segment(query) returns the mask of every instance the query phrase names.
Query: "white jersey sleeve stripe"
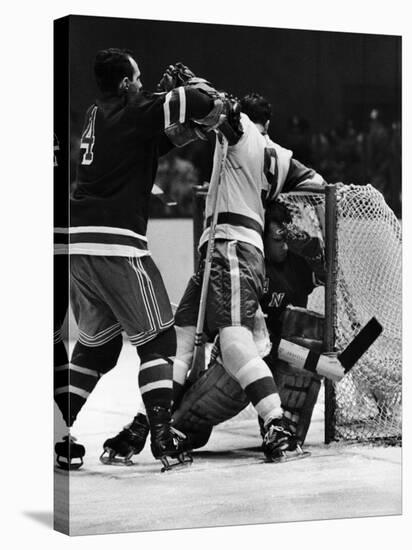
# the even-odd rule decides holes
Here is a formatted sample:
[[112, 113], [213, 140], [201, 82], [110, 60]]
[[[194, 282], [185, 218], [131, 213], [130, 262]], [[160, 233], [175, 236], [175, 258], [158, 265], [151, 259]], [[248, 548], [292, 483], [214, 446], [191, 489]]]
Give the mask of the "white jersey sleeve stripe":
[[170, 126], [170, 102], [172, 95], [172, 91], [168, 92], [170, 93], [167, 93], [163, 107], [164, 113], [164, 127], [167, 128]]
[[178, 89], [179, 95], [179, 102], [180, 106], [179, 115], [179, 120], [180, 124], [185, 122], [186, 114], [186, 96], [185, 91], [183, 87], [179, 87]]

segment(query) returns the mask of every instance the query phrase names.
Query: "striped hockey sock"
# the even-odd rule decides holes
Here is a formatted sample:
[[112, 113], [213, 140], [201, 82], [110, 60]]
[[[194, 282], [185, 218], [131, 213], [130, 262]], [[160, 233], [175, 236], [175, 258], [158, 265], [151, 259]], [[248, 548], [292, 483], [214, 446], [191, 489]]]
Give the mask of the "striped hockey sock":
[[242, 366], [229, 372], [236, 378], [250, 400], [259, 415], [265, 423], [274, 418], [282, 416], [281, 401], [271, 371], [261, 357], [255, 357], [247, 362]]
[[97, 371], [76, 365], [72, 363], [67, 363], [54, 368], [54, 387], [55, 385], [54, 395], [55, 401], [59, 408], [68, 427], [72, 426], [77, 416], [87, 399], [89, 395], [96, 385], [101, 375]]
[[94, 347], [89, 347], [77, 342], [74, 348], [71, 361], [67, 362], [67, 354], [65, 363], [54, 367], [54, 391], [55, 401], [62, 413], [64, 419], [68, 427], [71, 427], [76, 419], [78, 414], [96, 385], [101, 376], [109, 371], [116, 365], [122, 346], [122, 338], [120, 335], [103, 345]]
[[266, 423], [272, 418], [282, 416], [281, 400], [272, 374], [268, 366], [258, 354], [256, 346], [254, 342], [252, 333], [244, 327], [228, 327], [221, 330], [220, 335], [220, 344], [224, 368], [238, 381], [255, 408], [261, 419]]
[[155, 407], [161, 407], [167, 409], [171, 409], [173, 394], [173, 369], [171, 361], [161, 355], [151, 354], [142, 360], [138, 378], [141, 395], [147, 412], [150, 417], [150, 411]]

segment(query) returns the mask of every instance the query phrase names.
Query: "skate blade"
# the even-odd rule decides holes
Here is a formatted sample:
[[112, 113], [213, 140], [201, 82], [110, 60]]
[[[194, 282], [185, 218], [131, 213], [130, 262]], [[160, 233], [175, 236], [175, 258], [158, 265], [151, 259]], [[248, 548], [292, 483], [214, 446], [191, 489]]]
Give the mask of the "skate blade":
[[64, 470], [67, 471], [74, 471], [80, 469], [83, 465], [83, 459], [79, 457], [79, 462], [73, 462], [73, 458], [71, 462], [65, 457], [59, 456], [57, 456], [56, 461], [59, 468]]
[[[189, 466], [193, 463], [193, 459], [191, 455], [183, 454], [176, 457], [171, 458], [166, 456], [160, 458], [163, 465], [161, 469], [161, 473], [179, 470], [185, 468]], [[170, 461], [173, 460], [173, 462]]]
[[269, 457], [268, 462], [277, 463], [282, 463], [294, 461], [303, 459], [307, 458], [312, 455], [311, 454], [311, 453], [307, 451], [298, 450], [296, 451], [282, 451], [279, 457], [274, 458], [270, 458]]
[[[107, 466], [113, 466], [111, 465], [120, 466], [130, 466], [134, 465], [134, 462], [129, 458], [131, 457], [120, 457], [111, 454], [111, 451], [106, 450], [105, 449], [99, 458], [101, 463]], [[105, 456], [105, 453], [108, 453], [108, 456]]]

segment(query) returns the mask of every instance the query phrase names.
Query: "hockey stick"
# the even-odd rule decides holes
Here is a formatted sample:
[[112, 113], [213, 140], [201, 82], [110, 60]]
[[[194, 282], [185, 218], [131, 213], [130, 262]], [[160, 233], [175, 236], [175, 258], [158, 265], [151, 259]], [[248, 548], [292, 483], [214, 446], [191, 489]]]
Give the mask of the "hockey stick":
[[219, 157], [217, 165], [217, 169], [213, 171], [210, 187], [211, 192], [214, 188], [214, 193], [211, 197], [211, 204], [212, 218], [210, 226], [201, 291], [195, 337], [194, 346], [194, 350], [191, 368], [188, 375], [187, 380], [188, 385], [192, 384], [197, 378], [202, 368], [202, 361], [204, 357], [203, 350], [203, 333], [206, 310], [206, 305], [209, 283], [215, 239], [216, 228], [218, 219], [218, 205], [223, 172], [227, 156], [228, 142], [223, 134], [217, 134], [217, 145], [219, 147]]
[[383, 329], [380, 323], [373, 317], [361, 330], [341, 353], [337, 355], [333, 354], [323, 354], [303, 347], [283, 339], [280, 342], [278, 350], [278, 358], [287, 362], [293, 367], [306, 370], [317, 374], [335, 382], [340, 381], [350, 370], [375, 341], [381, 333]]

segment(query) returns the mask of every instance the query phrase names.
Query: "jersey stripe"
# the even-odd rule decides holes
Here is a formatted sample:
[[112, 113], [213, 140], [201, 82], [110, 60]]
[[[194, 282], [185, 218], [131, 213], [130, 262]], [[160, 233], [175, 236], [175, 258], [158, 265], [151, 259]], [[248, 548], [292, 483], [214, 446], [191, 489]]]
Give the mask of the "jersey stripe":
[[[215, 239], [232, 240], [236, 240], [253, 245], [263, 253], [263, 241], [261, 236], [254, 230], [239, 226], [235, 226], [227, 224], [222, 224], [217, 226], [215, 235]], [[199, 242], [199, 249], [208, 241], [210, 228], [207, 228], [203, 233]]]
[[150, 255], [150, 251], [141, 249], [132, 246], [98, 243], [73, 243], [69, 245], [69, 254], [94, 255], [108, 256], [133, 257], [141, 257]]
[[[69, 228], [69, 238], [70, 242], [69, 249], [69, 254], [101, 255], [116, 256], [137, 257], [149, 255], [147, 240], [146, 236], [142, 235], [131, 230], [117, 227], [103, 226], [76, 226]], [[59, 245], [64, 243], [58, 242]]]
[[186, 117], [186, 97], [184, 87], [180, 87], [170, 91], [166, 94], [165, 101], [163, 106], [164, 114], [164, 127], [167, 128], [170, 126], [179, 122], [184, 124]]
[[[263, 236], [263, 228], [261, 224], [255, 220], [249, 217], [244, 215], [231, 212], [219, 212], [218, 217], [217, 224], [228, 224], [234, 226], [240, 226], [254, 230], [262, 236]], [[209, 227], [213, 216], [209, 216], [206, 222], [206, 226]]]
[[135, 237], [120, 235], [92, 233], [84, 233], [78, 234], [70, 235], [70, 244], [83, 243], [96, 243], [105, 244], [112, 245], [110, 244], [118, 245], [122, 245], [134, 247], [144, 250], [147, 250], [147, 242]]
[[172, 94], [170, 92], [166, 94], [165, 100], [163, 105], [164, 117], [164, 127], [167, 128], [170, 126], [170, 102]]
[[[128, 229], [116, 227], [104, 226], [76, 226], [69, 228], [69, 233], [72, 235], [79, 233], [92, 233], [111, 234], [122, 235], [132, 237], [147, 242], [147, 237], [143, 235], [137, 233]], [[67, 228], [62, 228], [65, 229], [67, 232]]]

